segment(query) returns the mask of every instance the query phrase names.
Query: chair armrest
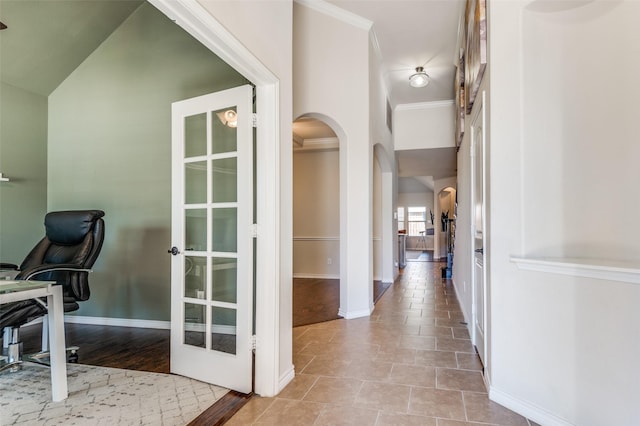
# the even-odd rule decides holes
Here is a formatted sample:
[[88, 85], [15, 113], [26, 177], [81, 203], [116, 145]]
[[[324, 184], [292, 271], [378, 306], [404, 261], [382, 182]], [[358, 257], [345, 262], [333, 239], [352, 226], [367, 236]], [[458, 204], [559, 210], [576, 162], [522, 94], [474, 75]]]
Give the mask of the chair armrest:
[[17, 270], [19, 269], [18, 265], [10, 263], [4, 263], [0, 262], [0, 269], [7, 270]]
[[20, 276], [25, 280], [30, 280], [34, 277], [43, 273], [57, 271], [85, 272], [89, 273], [93, 271], [90, 269], [83, 268], [77, 265], [71, 264], [43, 264], [21, 271]]

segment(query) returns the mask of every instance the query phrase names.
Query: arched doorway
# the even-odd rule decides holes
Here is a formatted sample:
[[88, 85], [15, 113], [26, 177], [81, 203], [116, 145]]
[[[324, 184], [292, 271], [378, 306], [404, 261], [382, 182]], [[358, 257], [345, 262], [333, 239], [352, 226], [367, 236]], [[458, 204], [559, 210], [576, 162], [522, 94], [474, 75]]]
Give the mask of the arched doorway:
[[340, 231], [341, 227], [340, 212], [340, 152], [339, 139], [331, 126], [321, 119], [315, 117], [303, 116], [294, 121], [293, 126], [293, 327], [300, 326], [339, 318], [338, 313], [340, 306], [340, 275], [341, 268]]

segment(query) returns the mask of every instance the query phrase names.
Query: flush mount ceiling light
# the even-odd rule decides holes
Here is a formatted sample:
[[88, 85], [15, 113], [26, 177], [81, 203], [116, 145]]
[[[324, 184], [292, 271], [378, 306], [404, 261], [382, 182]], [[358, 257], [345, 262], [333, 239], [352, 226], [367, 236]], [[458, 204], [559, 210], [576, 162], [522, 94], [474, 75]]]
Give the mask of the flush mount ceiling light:
[[237, 115], [236, 111], [232, 110], [227, 110], [223, 112], [217, 112], [217, 115], [220, 121], [225, 125], [232, 128], [236, 128], [237, 126]]
[[426, 72], [424, 71], [423, 67], [417, 67], [414, 74], [410, 76], [409, 80], [412, 87], [424, 87], [429, 84], [430, 78]]

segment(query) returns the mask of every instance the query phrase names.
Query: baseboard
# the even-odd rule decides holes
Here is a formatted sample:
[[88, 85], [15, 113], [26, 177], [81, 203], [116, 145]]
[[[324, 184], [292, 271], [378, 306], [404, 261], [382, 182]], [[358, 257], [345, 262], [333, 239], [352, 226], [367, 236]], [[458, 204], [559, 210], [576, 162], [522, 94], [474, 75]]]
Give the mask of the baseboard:
[[372, 311], [373, 311], [373, 308], [357, 311], [345, 312], [341, 307], [338, 312], [339, 313], [337, 314], [345, 319], [352, 319], [370, 316]]
[[340, 275], [322, 274], [318, 274], [298, 273], [294, 273], [292, 278], [297, 278], [318, 279], [340, 279]]
[[564, 419], [558, 417], [544, 409], [529, 402], [515, 398], [510, 395], [491, 386], [489, 387], [489, 399], [539, 424], [554, 426], [574, 426], [573, 424]]
[[456, 298], [463, 314], [464, 319], [467, 324], [467, 328], [470, 335], [472, 335], [472, 322], [470, 317], [471, 313], [467, 313], [467, 311], [462, 307], [467, 306], [462, 303], [462, 301], [460, 295], [459, 288], [456, 282], [455, 277], [452, 277], [452, 280], [454, 287], [456, 295]]
[[294, 365], [291, 365], [285, 373], [281, 375], [278, 385], [278, 393], [279, 393], [293, 380], [295, 376], [295, 372]]
[[148, 328], [153, 329], [163, 329], [168, 330], [172, 327], [170, 321], [147, 320], [137, 319], [116, 318], [102, 317], [96, 317], [72, 315], [65, 315], [65, 322], [70, 323], [92, 325], [99, 325], [123, 327]]

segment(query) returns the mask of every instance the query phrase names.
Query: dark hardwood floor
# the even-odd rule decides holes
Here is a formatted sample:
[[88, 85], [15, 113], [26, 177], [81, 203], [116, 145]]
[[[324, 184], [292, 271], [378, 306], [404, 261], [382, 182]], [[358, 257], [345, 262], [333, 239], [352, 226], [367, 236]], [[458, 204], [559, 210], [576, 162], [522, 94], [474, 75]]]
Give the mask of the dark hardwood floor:
[[[338, 314], [340, 303], [340, 279], [302, 278], [294, 278], [293, 283], [293, 326], [295, 327], [338, 319], [341, 318]], [[378, 300], [391, 284], [377, 280], [373, 282], [373, 292], [374, 304]]]
[[[89, 325], [65, 323], [65, 334], [67, 346], [79, 346], [79, 362], [83, 364], [161, 373], [170, 373], [169, 361], [170, 351], [170, 330], [164, 330], [122, 327], [112, 327], [97, 325]], [[20, 333], [24, 353], [32, 353], [40, 350], [40, 341], [41, 325], [35, 325], [21, 328]]]

